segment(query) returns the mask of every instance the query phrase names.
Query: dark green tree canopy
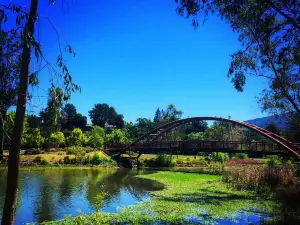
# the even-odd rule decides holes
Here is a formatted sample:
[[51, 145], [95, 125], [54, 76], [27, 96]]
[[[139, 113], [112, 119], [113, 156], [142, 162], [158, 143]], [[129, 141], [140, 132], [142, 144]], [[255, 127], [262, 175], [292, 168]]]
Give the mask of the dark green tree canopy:
[[273, 133], [280, 135], [280, 130], [276, 125], [274, 122], [270, 122], [265, 128], [267, 130]]
[[160, 123], [161, 119], [162, 121], [162, 114], [159, 108], [158, 107], [155, 113], [155, 115], [153, 121], [153, 122], [157, 124]]
[[125, 127], [124, 126], [124, 122], [123, 117], [122, 115], [117, 113], [114, 107], [110, 107], [108, 104], [102, 103], [104, 104], [95, 104], [93, 109], [89, 111], [89, 115], [93, 124], [101, 127], [105, 127], [106, 124], [113, 125], [119, 128]]

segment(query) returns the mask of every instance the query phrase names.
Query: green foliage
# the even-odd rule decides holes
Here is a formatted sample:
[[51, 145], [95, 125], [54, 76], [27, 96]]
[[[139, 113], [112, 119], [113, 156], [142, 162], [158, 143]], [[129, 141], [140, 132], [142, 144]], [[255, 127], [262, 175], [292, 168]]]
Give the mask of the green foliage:
[[119, 115], [114, 108], [115, 107], [110, 107], [109, 105], [104, 103], [105, 104], [95, 104], [93, 109], [89, 111], [89, 115], [93, 124], [101, 127], [105, 127], [105, 124], [113, 125], [117, 127], [118, 128], [123, 128], [124, 124], [123, 117], [120, 113]]
[[62, 109], [62, 104], [64, 93], [62, 89], [58, 88], [53, 88], [53, 87], [49, 89], [49, 97], [48, 101], [47, 106], [45, 109], [40, 112], [40, 115], [42, 123], [43, 131], [45, 134], [45, 136], [50, 136], [50, 134], [59, 131], [61, 125], [61, 121], [62, 119], [60, 113], [61, 107]]
[[41, 165], [47, 165], [49, 163], [48, 160], [45, 159], [40, 156], [38, 156], [34, 158], [33, 162]]
[[280, 130], [276, 125], [274, 122], [270, 122], [265, 128], [267, 130], [271, 132], [276, 134], [280, 134]]
[[121, 143], [128, 142], [128, 138], [126, 137], [126, 133], [123, 131], [119, 129], [116, 129], [111, 132], [111, 133], [106, 135], [105, 140], [106, 138], [106, 143], [108, 144]]
[[153, 123], [150, 119], [144, 118], [139, 118], [136, 120], [136, 124], [134, 126], [135, 130], [135, 134], [134, 134], [136, 138], [137, 138], [149, 132], [155, 128], [155, 126], [154, 121]]
[[281, 161], [281, 160], [278, 156], [274, 155], [269, 155], [271, 156], [266, 156], [264, 159], [264, 163], [269, 166], [271, 167], [278, 166], [283, 163]]
[[193, 133], [193, 132], [187, 135], [187, 140], [204, 140], [204, 133], [203, 132]]
[[175, 161], [172, 160], [172, 156], [170, 155], [165, 154], [161, 153], [156, 156], [156, 158], [152, 159], [147, 159], [143, 161], [144, 164], [149, 167], [171, 167], [175, 166]]
[[245, 153], [236, 153], [232, 156], [239, 159], [248, 159], [248, 155]]
[[86, 144], [87, 143], [87, 139], [86, 136], [85, 136], [80, 128], [75, 128], [72, 132], [71, 136], [67, 138], [67, 145], [70, 146], [82, 146]]
[[212, 163], [210, 163], [206, 166], [210, 169], [224, 169], [225, 168], [225, 164], [221, 162], [216, 162]]
[[52, 133], [48, 139], [48, 141], [49, 147], [53, 147], [56, 148], [65, 146], [65, 142], [66, 142], [64, 134], [61, 132], [54, 132], [56, 133]]
[[227, 161], [229, 158], [228, 154], [227, 153], [217, 152], [213, 152], [211, 155], [211, 159], [215, 162], [223, 163]]
[[76, 155], [84, 156], [86, 154], [86, 150], [79, 147], [80, 148], [76, 147], [70, 147], [66, 149], [66, 153], [69, 155], [74, 155], [78, 156]]
[[40, 129], [36, 128], [32, 130], [30, 134], [27, 134], [23, 135], [23, 145], [26, 145], [27, 148], [37, 148], [41, 147], [41, 146], [44, 142], [44, 138], [41, 136]]
[[[8, 112], [5, 118], [4, 125], [4, 145], [7, 147], [9, 147], [11, 143], [10, 143], [14, 126], [16, 112], [15, 111], [12, 111]], [[28, 130], [28, 124], [26, 118], [25, 118], [23, 130], [23, 133], [26, 134]], [[22, 140], [22, 144], [25, 144], [26, 140], [25, 136], [23, 136]]]
[[95, 165], [101, 165], [99, 164], [103, 163], [104, 159], [99, 155], [100, 154], [96, 152], [95, 154], [94, 152], [92, 159], [90, 160], [90, 164]]
[[93, 126], [91, 131], [88, 134], [88, 145], [94, 148], [103, 148], [104, 144], [105, 133], [104, 129], [98, 126]]

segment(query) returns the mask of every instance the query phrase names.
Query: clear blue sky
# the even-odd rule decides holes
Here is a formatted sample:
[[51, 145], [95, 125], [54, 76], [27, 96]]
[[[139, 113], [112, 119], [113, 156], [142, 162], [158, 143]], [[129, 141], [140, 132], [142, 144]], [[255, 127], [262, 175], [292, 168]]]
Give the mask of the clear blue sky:
[[[175, 11], [176, 5], [173, 0], [166, 1], [156, 0], [138, 0], [116, 1], [92, 0], [88, 1], [70, 0], [71, 6], [67, 7], [62, 5], [60, 0], [55, 5], [50, 7], [45, 0], [40, 7], [41, 20], [39, 28], [40, 40], [43, 46], [47, 58], [55, 62], [58, 51], [55, 33], [43, 16], [49, 16], [59, 31], [62, 43], [65, 38], [73, 47], [78, 55], [74, 58], [68, 58], [68, 66], [72, 73], [74, 81], [81, 86], [82, 92], [73, 95], [71, 101], [77, 108], [78, 112], [88, 116], [88, 111], [97, 103], [106, 103], [115, 107], [118, 112], [124, 115], [125, 120], [134, 122], [137, 117], [153, 118], [156, 107], [165, 108], [171, 103], [184, 112], [183, 117], [202, 116], [206, 115], [227, 117], [229, 114], [233, 119], [245, 120], [263, 116], [254, 98], [266, 85], [266, 81], [261, 78], [250, 77], [243, 93], [236, 92], [231, 82], [226, 76], [230, 61], [230, 55], [240, 47], [236, 35], [232, 31], [229, 25], [215, 16], [210, 16], [207, 22], [198, 29], [193, 29], [190, 21], [178, 16]], [[40, 74], [41, 87], [45, 89], [49, 86], [49, 73], [45, 71]], [[45, 106], [47, 98], [35, 98], [31, 105]], [[42, 90], [34, 90], [34, 95], [46, 95]], [[15, 2], [29, 2], [29, 0], [20, 0]]]

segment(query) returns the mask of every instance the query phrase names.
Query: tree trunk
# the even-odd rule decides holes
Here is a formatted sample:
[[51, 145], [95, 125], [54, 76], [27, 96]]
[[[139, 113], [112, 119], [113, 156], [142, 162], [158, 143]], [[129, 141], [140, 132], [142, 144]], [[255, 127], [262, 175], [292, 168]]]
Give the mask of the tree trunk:
[[4, 160], [3, 159], [4, 143], [4, 122], [7, 111], [8, 110], [2, 109], [4, 110], [0, 110], [0, 161]]
[[[31, 44], [25, 43], [23, 47], [22, 59], [20, 75], [19, 90], [17, 106], [16, 111], [15, 123], [12, 138], [12, 145], [9, 153], [8, 166], [8, 171], [6, 192], [4, 208], [3, 210], [2, 225], [12, 225], [14, 221], [15, 214], [17, 202], [18, 186], [19, 164], [20, 149], [21, 143], [21, 138], [23, 130], [26, 108], [27, 94], [28, 90], [29, 70], [31, 55]], [[37, 16], [38, 4], [38, 0], [31, 0], [30, 12], [27, 24], [24, 30], [24, 35], [26, 35], [26, 28], [28, 32], [27, 35], [33, 38], [34, 32], [34, 27]]]
[[[4, 160], [3, 159], [4, 141], [4, 136], [3, 127], [4, 123], [2, 121], [0, 121], [0, 161]], [[0, 120], [3, 120], [1, 118], [0, 118]]]

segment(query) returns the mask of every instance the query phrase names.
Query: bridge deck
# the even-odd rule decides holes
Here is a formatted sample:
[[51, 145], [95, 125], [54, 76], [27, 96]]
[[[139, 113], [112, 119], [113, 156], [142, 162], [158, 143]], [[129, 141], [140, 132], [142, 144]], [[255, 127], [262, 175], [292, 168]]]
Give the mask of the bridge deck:
[[[169, 151], [176, 152], [180, 154], [194, 154], [200, 152], [216, 152], [239, 153], [245, 153], [263, 155], [280, 154], [278, 155], [288, 154], [288, 152], [283, 149], [278, 145], [271, 142], [259, 141], [223, 141], [215, 140], [211, 141], [193, 140], [188, 140], [172, 141], [164, 140], [162, 141], [140, 142], [132, 146], [128, 151], [133, 151], [139, 153], [145, 154], [150, 153], [156, 153], [164, 151]], [[128, 145], [128, 143], [120, 143], [109, 146], [111, 148], [106, 150], [109, 154], [113, 154], [120, 151]]]

